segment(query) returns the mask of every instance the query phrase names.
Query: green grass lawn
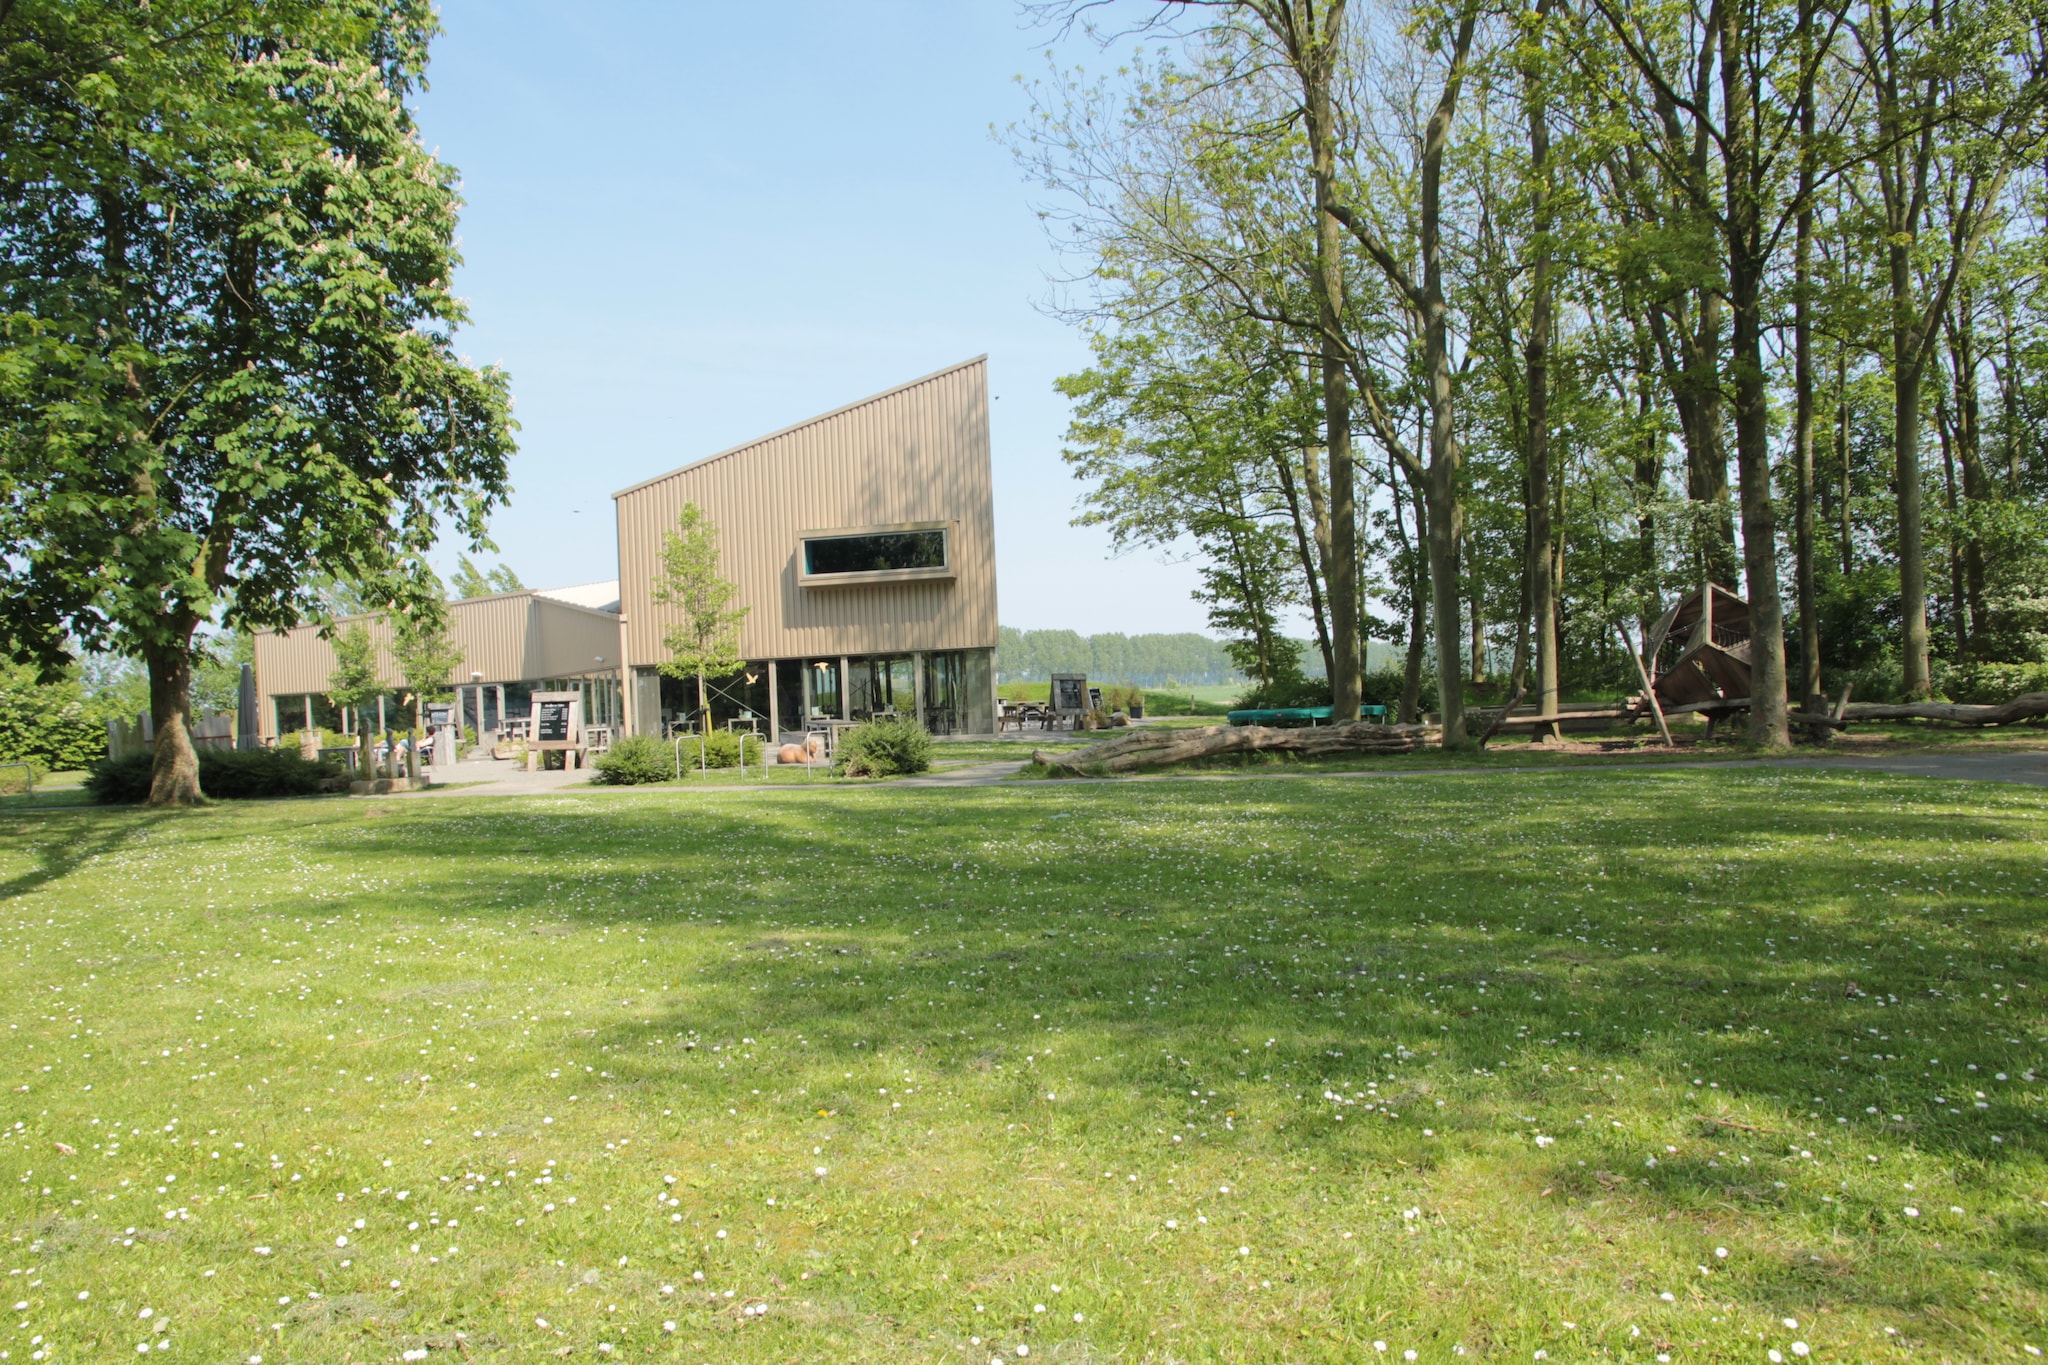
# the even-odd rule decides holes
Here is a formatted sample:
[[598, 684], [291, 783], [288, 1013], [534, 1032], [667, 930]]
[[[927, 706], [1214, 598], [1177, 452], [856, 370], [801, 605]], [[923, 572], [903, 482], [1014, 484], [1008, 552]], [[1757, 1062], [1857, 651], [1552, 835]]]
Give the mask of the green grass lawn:
[[568, 792], [548, 798], [325, 799], [164, 814], [78, 810], [1, 814], [0, 1224], [7, 1238], [7, 1359], [96, 1362], [139, 1353], [213, 1362], [544, 1360], [1063, 1362], [1762, 1360], [1988, 1360], [2048, 1346], [2048, 1106], [2044, 1094], [2048, 791], [1825, 773], [1715, 769], [975, 788]]

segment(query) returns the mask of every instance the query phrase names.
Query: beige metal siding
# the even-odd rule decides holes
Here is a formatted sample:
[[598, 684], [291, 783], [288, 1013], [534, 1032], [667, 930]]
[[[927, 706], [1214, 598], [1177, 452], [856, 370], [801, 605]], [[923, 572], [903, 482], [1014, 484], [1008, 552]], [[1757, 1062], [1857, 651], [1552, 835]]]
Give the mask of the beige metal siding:
[[[521, 592], [450, 603], [450, 635], [465, 657], [444, 681], [467, 684], [477, 672], [485, 683], [541, 680], [612, 670], [619, 664], [619, 616]], [[335, 664], [331, 644], [311, 625], [280, 632], [262, 632], [254, 637], [254, 664], [259, 693], [267, 697], [326, 693]], [[377, 644], [379, 674], [394, 689], [403, 682], [387, 647], [391, 632], [382, 616], [360, 618]]]
[[533, 602], [525, 671], [515, 676], [527, 680], [573, 676], [616, 669], [620, 662], [620, 619], [617, 615], [538, 597]]
[[[995, 646], [997, 635], [993, 522], [985, 360], [979, 358], [644, 483], [616, 495], [621, 591], [631, 661], [642, 666], [666, 656], [660, 637], [679, 617], [651, 598], [663, 542], [686, 502], [696, 502], [720, 530], [721, 572], [738, 586], [737, 602], [751, 608], [741, 633], [741, 651], [751, 658], [825, 657]], [[951, 579], [858, 586], [806, 587], [798, 582], [801, 532], [941, 521], [949, 526]]]

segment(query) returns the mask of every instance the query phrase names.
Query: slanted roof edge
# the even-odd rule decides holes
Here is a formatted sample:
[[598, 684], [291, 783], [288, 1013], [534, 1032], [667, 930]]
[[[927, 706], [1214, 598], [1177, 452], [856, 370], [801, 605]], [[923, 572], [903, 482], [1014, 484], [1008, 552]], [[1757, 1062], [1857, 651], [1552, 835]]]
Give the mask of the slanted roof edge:
[[953, 373], [986, 362], [987, 352], [792, 424], [641, 481], [612, 494], [615, 501], [676, 476], [732, 456], [807, 427], [826, 421], [867, 405], [886, 399]]

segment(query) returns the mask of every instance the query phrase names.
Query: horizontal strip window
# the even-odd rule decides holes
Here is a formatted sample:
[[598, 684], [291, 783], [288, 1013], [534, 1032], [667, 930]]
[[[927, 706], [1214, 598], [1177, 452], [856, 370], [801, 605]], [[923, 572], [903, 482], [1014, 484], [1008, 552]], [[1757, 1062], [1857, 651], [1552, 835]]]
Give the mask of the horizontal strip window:
[[864, 582], [881, 582], [951, 576], [947, 529], [942, 526], [909, 526], [874, 529], [842, 534], [816, 534], [803, 537], [801, 548], [802, 580], [817, 585]]

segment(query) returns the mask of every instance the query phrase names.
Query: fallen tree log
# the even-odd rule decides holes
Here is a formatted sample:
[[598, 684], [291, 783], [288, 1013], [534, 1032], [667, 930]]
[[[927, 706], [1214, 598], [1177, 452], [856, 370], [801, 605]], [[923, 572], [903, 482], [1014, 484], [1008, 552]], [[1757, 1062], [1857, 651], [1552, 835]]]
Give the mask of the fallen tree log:
[[1128, 772], [1228, 754], [1261, 753], [1292, 753], [1310, 757], [1340, 754], [1415, 752], [1439, 741], [1442, 727], [1422, 724], [1392, 725], [1358, 722], [1353, 724], [1299, 728], [1216, 726], [1135, 734], [1077, 750], [1064, 752], [1034, 751], [1033, 761], [1043, 767], [1075, 775]]
[[2048, 692], [2035, 692], [2022, 695], [2003, 705], [1976, 705], [1932, 702], [1907, 704], [1853, 703], [1843, 708], [1843, 719], [1850, 721], [1925, 719], [1972, 727], [2005, 725], [2048, 715]]
[[[1969, 727], [1999, 726], [2048, 716], [2048, 692], [2032, 692], [2001, 705], [1981, 705], [1931, 702], [1902, 704], [1860, 702], [1837, 705], [1833, 714], [1794, 712], [1787, 717], [1790, 724], [1842, 729], [1848, 723], [1888, 720], [1921, 719]], [[1748, 697], [1711, 700], [1664, 708], [1667, 715], [1689, 712], [1724, 712], [1748, 708]]]

